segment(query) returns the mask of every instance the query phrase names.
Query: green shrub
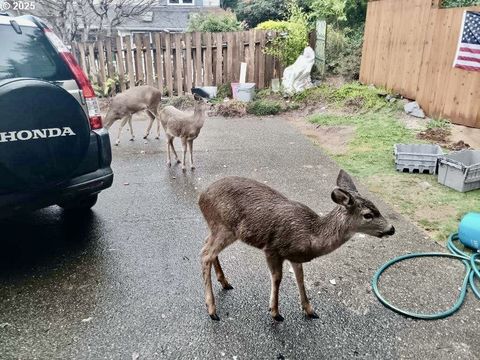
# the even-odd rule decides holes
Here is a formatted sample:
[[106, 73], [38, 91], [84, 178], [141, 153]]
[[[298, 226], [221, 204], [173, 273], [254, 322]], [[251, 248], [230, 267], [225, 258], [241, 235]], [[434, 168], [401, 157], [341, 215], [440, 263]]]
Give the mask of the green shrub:
[[461, 7], [473, 6], [480, 5], [480, 0], [443, 0], [441, 6], [442, 7], [444, 8]]
[[290, 16], [288, 21], [276, 21], [270, 20], [262, 23], [257, 26], [257, 29], [266, 30], [272, 30], [277, 32], [277, 36], [267, 44], [265, 52], [278, 58], [283, 65], [287, 66], [295, 62], [297, 58], [308, 44], [308, 23], [305, 15], [296, 2], [292, 0], [289, 5]]
[[275, 115], [283, 111], [283, 108], [281, 103], [275, 101], [263, 100], [257, 100], [248, 104], [247, 108], [247, 112], [254, 115], [259, 116], [271, 115]]
[[223, 84], [217, 87], [217, 98], [222, 100], [226, 98], [231, 98], [232, 96], [232, 92], [231, 83], [226, 83], [228, 84]]
[[326, 69], [327, 73], [335, 75], [341, 75], [349, 80], [356, 80], [359, 78], [363, 40], [363, 26], [353, 30], [347, 28], [345, 29], [337, 29], [331, 26], [327, 26], [326, 53]]
[[309, 14], [309, 19], [313, 21], [320, 19], [325, 19], [328, 24], [331, 24], [337, 27], [346, 20], [345, 11], [345, 0], [313, 0], [310, 6], [311, 11]]
[[286, 0], [252, 0], [250, 1], [242, 1], [239, 3], [235, 12], [237, 15], [238, 19], [247, 23], [250, 28], [255, 28], [259, 24], [268, 20], [285, 20], [288, 16], [288, 8]]
[[379, 109], [387, 105], [387, 103], [383, 96], [385, 92], [381, 89], [376, 88], [372, 86], [366, 86], [355, 82], [353, 83], [348, 83], [333, 91], [329, 96], [330, 100], [339, 105], [343, 106], [353, 104], [365, 109]]
[[245, 24], [237, 20], [236, 15], [230, 12], [226, 12], [221, 14], [215, 13], [205, 12], [203, 13], [198, 13], [192, 14], [189, 20], [188, 24], [187, 31], [191, 32], [195, 31], [204, 32], [219, 32], [240, 31], [245, 29]]

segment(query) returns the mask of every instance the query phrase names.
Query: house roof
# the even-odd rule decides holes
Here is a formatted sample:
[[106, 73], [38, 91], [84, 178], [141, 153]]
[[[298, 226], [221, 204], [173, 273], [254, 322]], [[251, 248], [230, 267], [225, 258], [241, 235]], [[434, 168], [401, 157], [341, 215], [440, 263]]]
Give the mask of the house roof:
[[224, 10], [220, 8], [208, 8], [196, 6], [159, 6], [152, 9], [141, 17], [126, 19], [121, 24], [116, 27], [117, 30], [124, 31], [157, 31], [161, 30], [176, 31], [182, 31], [186, 29], [188, 23], [189, 15], [193, 13], [204, 12], [208, 11], [213, 12], [223, 12]]

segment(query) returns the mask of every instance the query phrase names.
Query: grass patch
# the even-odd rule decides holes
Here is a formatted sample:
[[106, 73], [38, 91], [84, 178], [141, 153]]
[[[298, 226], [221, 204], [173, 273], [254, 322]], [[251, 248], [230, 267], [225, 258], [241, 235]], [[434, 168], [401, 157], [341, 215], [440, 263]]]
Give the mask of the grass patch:
[[451, 128], [451, 124], [448, 120], [440, 119], [430, 119], [427, 124], [427, 129], [449, 129]]
[[[380, 195], [385, 201], [402, 214], [410, 218], [431, 235], [436, 241], [445, 242], [449, 234], [457, 229], [459, 220], [466, 212], [478, 210], [480, 202], [480, 190], [464, 193], [457, 192], [438, 183], [435, 175], [408, 174], [396, 172], [394, 165], [393, 144], [398, 143], [417, 143], [422, 141], [417, 139], [415, 131], [406, 128], [404, 124], [397, 120], [398, 113], [394, 107], [383, 107], [379, 110], [368, 112], [358, 116], [350, 115], [335, 115], [323, 114], [310, 117], [311, 122], [322, 126], [353, 125], [356, 130], [355, 135], [348, 145], [348, 151], [344, 154], [330, 154], [341, 166], [353, 175], [361, 179], [368, 186], [369, 190]], [[370, 103], [375, 106], [375, 100]]]

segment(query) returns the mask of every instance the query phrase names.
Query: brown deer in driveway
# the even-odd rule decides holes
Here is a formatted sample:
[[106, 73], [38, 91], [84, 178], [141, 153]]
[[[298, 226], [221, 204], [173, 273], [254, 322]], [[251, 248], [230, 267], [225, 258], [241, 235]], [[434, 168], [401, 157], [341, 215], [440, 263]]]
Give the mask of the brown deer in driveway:
[[207, 309], [211, 319], [218, 320], [212, 287], [211, 268], [213, 264], [219, 282], [225, 290], [233, 289], [223, 273], [218, 257], [220, 252], [238, 239], [265, 252], [267, 263], [271, 273], [271, 285], [270, 306], [271, 316], [278, 321], [283, 321], [278, 308], [279, 285], [282, 279], [282, 265], [285, 260], [290, 261], [295, 274], [300, 294], [301, 305], [309, 318], [318, 318], [306, 295], [302, 263], [308, 262], [317, 257], [328, 254], [342, 245], [358, 232], [378, 237], [394, 234], [395, 229], [380, 213], [376, 206], [370, 201], [360, 196], [351, 178], [345, 171], [341, 170], [337, 179], [337, 187], [331, 192], [331, 198], [337, 205], [331, 212], [324, 216], [318, 216], [313, 210], [298, 202], [290, 200], [279, 192], [261, 183], [250, 179], [238, 177], [227, 177], [214, 182], [200, 195], [199, 205], [210, 231], [202, 250], [201, 259]]
[[[150, 120], [143, 139], [147, 139], [154, 121], [157, 116], [157, 109], [161, 99], [161, 91], [152, 86], [145, 85], [131, 88], [122, 93], [116, 95], [111, 102], [109, 109], [104, 120], [104, 125], [106, 129], [109, 129], [115, 121], [122, 119], [122, 121], [119, 127], [115, 145], [119, 145], [121, 132], [126, 123], [129, 123], [131, 137], [130, 141], [134, 141], [134, 136], [131, 119], [133, 114], [145, 110]], [[158, 139], [160, 135], [160, 123], [157, 118], [157, 134], [156, 138]]]

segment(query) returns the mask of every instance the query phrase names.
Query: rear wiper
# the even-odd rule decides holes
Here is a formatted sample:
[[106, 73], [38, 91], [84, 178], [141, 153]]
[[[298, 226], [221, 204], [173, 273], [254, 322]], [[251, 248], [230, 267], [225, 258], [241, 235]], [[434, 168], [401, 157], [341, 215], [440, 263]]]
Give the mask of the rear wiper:
[[14, 20], [10, 20], [10, 23], [12, 27], [17, 34], [22, 34], [22, 31], [20, 27], [16, 21]]

